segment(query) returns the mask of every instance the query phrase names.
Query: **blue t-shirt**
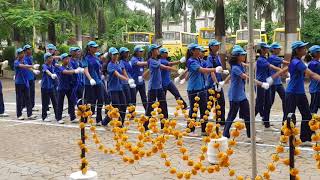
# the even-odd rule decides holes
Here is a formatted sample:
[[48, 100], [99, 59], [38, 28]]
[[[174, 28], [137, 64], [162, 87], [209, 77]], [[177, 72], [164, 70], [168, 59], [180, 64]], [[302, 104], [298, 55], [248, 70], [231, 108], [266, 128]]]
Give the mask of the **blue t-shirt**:
[[189, 78], [187, 88], [188, 91], [201, 90], [205, 89], [205, 79], [204, 75], [200, 72], [199, 73], [199, 68], [203, 67], [200, 65], [202, 65], [200, 60], [192, 58], [190, 58], [187, 60], [188, 76]]
[[[24, 58], [24, 63], [27, 65], [33, 65], [33, 58], [34, 57], [25, 55]], [[29, 71], [27, 71], [27, 80], [35, 80], [35, 76], [34, 76], [33, 72]]]
[[41, 88], [44, 89], [53, 89], [55, 86], [55, 81], [57, 80], [53, 80], [46, 72], [46, 70], [48, 70], [53, 74], [55, 74], [54, 67], [55, 66], [51, 65], [43, 64], [42, 66], [42, 70], [43, 74], [42, 72]]
[[116, 71], [120, 74], [122, 74], [122, 66], [117, 62], [115, 63], [111, 61], [108, 64], [107, 68], [108, 76], [108, 91], [121, 91], [122, 89], [122, 84], [121, 79], [114, 75], [115, 71]]
[[23, 59], [22, 61], [16, 60], [14, 62], [15, 78], [15, 84], [25, 84], [28, 88], [29, 86], [29, 80], [26, 78], [28, 77], [27, 74], [29, 70], [28, 69], [20, 68], [19, 66], [20, 64], [24, 64]]
[[[90, 54], [86, 56], [85, 57], [82, 62], [83, 68], [88, 68], [89, 73], [91, 77], [95, 80], [97, 85], [100, 85], [102, 83], [101, 76], [101, 67], [102, 67], [98, 58], [97, 57]], [[85, 81], [85, 85], [90, 85], [90, 81], [86, 76]]]
[[269, 67], [270, 64], [264, 56], [260, 56], [257, 61], [256, 64], [256, 79], [262, 82], [266, 82], [266, 79], [270, 76], [270, 72]]
[[230, 87], [228, 93], [229, 102], [230, 101], [242, 101], [246, 99], [245, 88], [245, 80], [241, 78], [241, 74], [245, 73], [245, 69], [242, 65], [236, 64], [238, 65], [232, 65], [231, 70], [231, 80]]
[[[124, 60], [120, 60], [120, 67], [121, 65], [122, 69], [125, 69], [127, 74], [130, 79], [132, 78], [132, 69], [131, 62]], [[122, 84], [128, 84], [128, 81], [122, 81]]]
[[[210, 54], [207, 59], [206, 62], [206, 67], [209, 68], [215, 68], [219, 66], [222, 66], [220, 56], [215, 56]], [[214, 85], [214, 83], [211, 76], [211, 73], [209, 73], [208, 76], [206, 83], [206, 86], [212, 88]], [[215, 73], [216, 77], [218, 81], [218, 82], [222, 81], [222, 77], [221, 73]]]
[[137, 65], [138, 62], [143, 62], [143, 58], [141, 57], [137, 57], [133, 56], [130, 61], [131, 61], [132, 69], [132, 77], [135, 81], [136, 85], [140, 85], [144, 84], [144, 81], [140, 82], [138, 81], [138, 77], [143, 75], [144, 71], [144, 67], [140, 66]]
[[[309, 63], [308, 68], [315, 73], [319, 74], [320, 76], [320, 64], [319, 60], [316, 60], [314, 59]], [[309, 92], [312, 93], [320, 92], [320, 85], [319, 81], [312, 79], [310, 81], [309, 88]]]
[[160, 66], [161, 64], [159, 60], [154, 59], [150, 58], [148, 61], [148, 67], [150, 72], [150, 76], [148, 90], [157, 89], [162, 89], [162, 84], [161, 73]]
[[305, 94], [304, 83], [305, 70], [307, 69], [306, 65], [299, 59], [295, 58], [293, 59], [292, 59], [289, 65], [290, 80], [287, 87], [286, 91], [287, 93], [300, 94]]
[[63, 71], [66, 70], [74, 70], [69, 66], [60, 66], [58, 69], [59, 78], [58, 89], [59, 90], [68, 90], [72, 89], [73, 86], [72, 82], [73, 84], [73, 75], [71, 74], [63, 74]]
[[[73, 75], [73, 79], [74, 83], [73, 84], [79, 87], [85, 86], [84, 85], [84, 80], [85, 76], [84, 78], [85, 75], [80, 73], [79, 74], [75, 74]], [[71, 58], [70, 61], [69, 65], [74, 69], [77, 69], [78, 67], [82, 67], [82, 65], [80, 61], [80, 60], [75, 59]]]
[[[273, 54], [274, 55], [272, 55], [268, 58], [268, 62], [273, 65], [277, 67], [281, 68], [282, 62], [283, 64], [283, 59], [278, 56]], [[282, 84], [281, 79], [281, 77], [278, 77], [274, 79], [273, 85], [280, 85]], [[270, 72], [270, 76], [271, 76], [277, 72], [276, 70], [271, 69], [269, 70]]]
[[[171, 82], [171, 72], [169, 70], [161, 69], [162, 85], [164, 87], [168, 86]], [[160, 59], [160, 62], [162, 65], [169, 66], [169, 61], [166, 59]]]

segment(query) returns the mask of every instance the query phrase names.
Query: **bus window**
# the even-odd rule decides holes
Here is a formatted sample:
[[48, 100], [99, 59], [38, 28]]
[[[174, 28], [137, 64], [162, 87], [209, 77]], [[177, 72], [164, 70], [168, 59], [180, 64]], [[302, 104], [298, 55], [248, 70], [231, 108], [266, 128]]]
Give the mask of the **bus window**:
[[149, 35], [147, 34], [130, 34], [129, 37], [129, 42], [149, 42]]
[[180, 33], [178, 32], [163, 32], [163, 40], [180, 40]]
[[285, 33], [283, 32], [276, 32], [275, 39], [276, 42], [284, 42], [285, 40]]
[[201, 31], [200, 36], [202, 37], [200, 38], [207, 39], [214, 39], [215, 38], [215, 34], [214, 31]]

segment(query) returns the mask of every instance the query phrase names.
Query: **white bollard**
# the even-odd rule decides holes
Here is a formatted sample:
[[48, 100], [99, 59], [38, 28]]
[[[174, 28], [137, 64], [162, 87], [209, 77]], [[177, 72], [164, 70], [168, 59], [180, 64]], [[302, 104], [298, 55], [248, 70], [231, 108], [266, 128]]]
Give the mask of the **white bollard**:
[[207, 154], [209, 163], [214, 164], [218, 164], [218, 160], [216, 156], [218, 152], [218, 149], [215, 149], [213, 146], [214, 143], [219, 143], [220, 145], [220, 151], [225, 152], [228, 148], [228, 138], [224, 137], [222, 137], [218, 139], [212, 139], [208, 144], [208, 149]]
[[82, 171], [79, 171], [71, 174], [69, 179], [72, 180], [95, 180], [99, 179], [97, 177], [97, 173], [95, 171], [91, 171], [89, 170], [84, 176], [82, 173]]

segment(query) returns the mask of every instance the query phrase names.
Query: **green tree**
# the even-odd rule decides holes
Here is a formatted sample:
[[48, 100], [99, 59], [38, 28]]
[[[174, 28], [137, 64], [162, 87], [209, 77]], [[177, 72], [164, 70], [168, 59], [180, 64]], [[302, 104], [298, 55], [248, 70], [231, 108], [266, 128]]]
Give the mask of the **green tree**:
[[313, 44], [320, 44], [320, 38], [319, 34], [320, 30], [320, 17], [319, 19], [320, 8], [314, 8], [317, 6], [309, 6], [309, 8], [305, 11], [304, 16], [304, 25], [301, 30], [302, 34], [302, 37], [304, 41], [309, 42]]

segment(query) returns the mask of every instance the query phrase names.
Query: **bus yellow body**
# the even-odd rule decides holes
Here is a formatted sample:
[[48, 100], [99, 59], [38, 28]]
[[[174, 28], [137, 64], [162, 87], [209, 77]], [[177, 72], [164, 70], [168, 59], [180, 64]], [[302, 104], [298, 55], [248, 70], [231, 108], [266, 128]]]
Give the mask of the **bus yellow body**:
[[197, 43], [197, 34], [193, 33], [182, 32], [178, 31], [164, 31], [162, 34], [163, 37], [162, 42], [163, 47], [168, 49], [169, 53], [168, 55], [171, 56], [177, 56], [181, 55], [185, 56], [187, 51], [188, 45], [191, 43]]
[[215, 29], [212, 27], [204, 27], [199, 29], [198, 38], [198, 44], [203, 47], [207, 50], [208, 50], [205, 55], [208, 55], [209, 54], [209, 50], [208, 45], [211, 40], [215, 39]]
[[148, 32], [127, 32], [123, 34], [123, 41], [129, 44], [140, 45], [144, 45], [142, 46], [149, 45], [155, 42], [155, 37], [154, 33]]
[[226, 51], [228, 54], [236, 43], [236, 35], [229, 35], [231, 36], [227, 36], [226, 41]]
[[[276, 28], [273, 32], [273, 37], [272, 41], [274, 42], [278, 42], [280, 45], [281, 43], [282, 49], [280, 53], [280, 56], [284, 56], [285, 39], [285, 28]], [[297, 27], [297, 31], [298, 35], [297, 33], [298, 40], [302, 40], [301, 39], [300, 29], [298, 28]]]
[[[241, 44], [246, 45], [248, 42], [249, 36], [248, 29], [243, 29], [241, 30], [237, 30], [236, 33], [236, 44]], [[253, 32], [254, 39], [254, 43], [255, 45], [262, 41], [262, 37], [261, 30], [259, 29], [254, 29]], [[265, 39], [267, 39], [266, 37], [265, 35]]]

